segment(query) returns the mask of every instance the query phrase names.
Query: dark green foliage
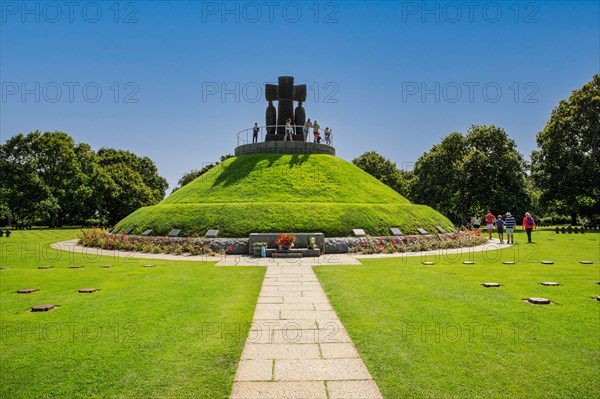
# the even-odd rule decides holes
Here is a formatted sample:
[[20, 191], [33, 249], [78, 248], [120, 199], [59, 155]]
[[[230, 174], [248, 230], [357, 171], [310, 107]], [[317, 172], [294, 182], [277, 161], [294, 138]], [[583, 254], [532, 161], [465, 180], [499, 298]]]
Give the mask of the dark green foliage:
[[86, 143], [76, 143], [68, 134], [61, 132], [36, 132], [26, 135], [20, 134], [12, 137], [5, 143], [0, 145], [0, 194], [0, 219], [5, 222], [30, 224], [41, 223], [52, 225], [77, 224], [89, 219], [107, 217], [114, 222], [139, 207], [159, 202], [164, 196], [167, 185], [166, 180], [159, 176], [155, 165], [148, 157], [141, 158], [129, 152], [111, 149], [102, 149], [96, 154]]
[[374, 151], [366, 152], [353, 160], [352, 163], [373, 176], [405, 197], [408, 193], [408, 185], [403, 171], [399, 170], [393, 162]]
[[415, 164], [411, 186], [412, 198], [417, 202], [426, 204], [448, 216], [455, 221], [465, 223], [467, 216], [474, 212], [491, 210], [495, 214], [511, 211], [516, 214], [527, 212], [530, 202], [526, 189], [525, 171], [526, 165], [514, 142], [503, 129], [492, 125], [488, 126], [472, 125], [465, 136], [457, 132], [452, 133], [443, 139], [441, 143], [433, 146], [431, 150], [420, 157]]
[[220, 161], [215, 163], [211, 163], [204, 166], [201, 170], [193, 169], [189, 172], [185, 173], [179, 180], [177, 184], [173, 189], [171, 193], [174, 193], [175, 191], [188, 184], [222, 162], [234, 156], [229, 154], [228, 154], [220, 157]]
[[561, 213], [571, 214], [573, 224], [578, 213], [590, 216], [600, 214], [600, 75], [594, 75], [592, 80], [579, 89], [572, 92], [568, 100], [561, 100], [557, 107], [553, 110], [546, 126], [537, 136], [538, 151], [532, 152], [532, 175], [536, 184], [540, 191], [540, 202], [551, 210]]

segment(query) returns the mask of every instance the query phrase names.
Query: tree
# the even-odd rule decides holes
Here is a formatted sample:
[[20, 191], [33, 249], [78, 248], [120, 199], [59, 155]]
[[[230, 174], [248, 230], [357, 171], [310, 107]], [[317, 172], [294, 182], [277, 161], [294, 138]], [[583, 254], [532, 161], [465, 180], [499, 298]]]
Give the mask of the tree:
[[408, 195], [407, 182], [403, 172], [397, 169], [396, 164], [374, 151], [370, 152], [366, 152], [353, 160], [352, 163], [390, 187], [402, 195]]
[[86, 143], [76, 143], [72, 137], [62, 132], [42, 132], [36, 131], [27, 135], [19, 134], [12, 137], [0, 146], [0, 219], [5, 222], [29, 224], [40, 222], [55, 225], [82, 223], [91, 218], [99, 216], [110, 216], [113, 223], [139, 207], [157, 203], [164, 197], [168, 182], [159, 175], [155, 164], [148, 157], [139, 157], [130, 152], [111, 149], [102, 149], [96, 154]]
[[199, 169], [194, 169], [182, 175], [177, 184], [173, 189], [171, 193], [173, 193], [184, 186], [188, 184], [205, 173], [219, 164], [234, 156], [232, 155], [229, 154], [220, 156], [220, 161], [206, 165], [202, 169], [198, 170]]
[[114, 224], [124, 217], [140, 207], [153, 205], [161, 201], [164, 197], [168, 182], [162, 177], [158, 175], [158, 171], [153, 161], [146, 157], [140, 157], [128, 151], [105, 148], [101, 148], [98, 152], [99, 164], [102, 169], [101, 175], [103, 180], [104, 190], [100, 212], [108, 218], [111, 224]]
[[515, 142], [509, 138], [504, 130], [498, 127], [472, 125], [465, 136], [455, 131], [443, 139], [441, 143], [433, 146], [431, 150], [420, 157], [415, 164], [411, 184], [412, 200], [430, 206], [457, 222], [465, 223], [472, 209], [479, 211], [491, 209], [494, 213], [509, 211], [524, 210], [529, 204], [525, 178], [526, 163], [516, 148]]
[[576, 224], [578, 214], [597, 215], [600, 211], [600, 75], [596, 74], [592, 80], [579, 89], [573, 91], [568, 100], [561, 100], [551, 113], [550, 118], [544, 129], [537, 134], [537, 143], [539, 150], [532, 152], [532, 174], [535, 182], [540, 191], [540, 203], [560, 213], [571, 214], [572, 224]]

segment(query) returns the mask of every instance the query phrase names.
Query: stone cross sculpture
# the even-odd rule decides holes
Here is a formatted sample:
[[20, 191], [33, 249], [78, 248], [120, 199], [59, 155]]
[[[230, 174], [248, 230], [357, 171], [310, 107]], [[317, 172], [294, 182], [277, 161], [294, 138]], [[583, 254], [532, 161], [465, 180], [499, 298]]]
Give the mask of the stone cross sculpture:
[[[302, 127], [305, 123], [306, 115], [301, 103], [306, 101], [307, 90], [305, 85], [294, 85], [294, 78], [290, 76], [282, 76], [278, 78], [278, 85], [266, 84], [265, 89], [265, 97], [269, 104], [266, 110], [266, 116], [267, 134], [265, 140], [268, 141], [283, 140], [285, 129], [285, 125], [288, 118], [292, 120], [292, 124], [297, 126], [295, 139], [303, 141], [303, 131]], [[276, 111], [272, 101], [278, 101], [278, 106]], [[294, 112], [294, 101], [298, 101], [298, 105]], [[276, 129], [274, 125], [278, 125]]]

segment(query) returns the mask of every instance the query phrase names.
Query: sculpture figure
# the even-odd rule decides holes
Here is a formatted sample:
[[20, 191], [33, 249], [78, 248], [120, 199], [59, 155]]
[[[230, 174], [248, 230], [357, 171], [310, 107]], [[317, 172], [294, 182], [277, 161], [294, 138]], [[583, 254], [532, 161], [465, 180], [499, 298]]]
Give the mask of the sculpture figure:
[[[305, 113], [301, 103], [306, 100], [306, 85], [294, 85], [294, 78], [290, 76], [282, 76], [278, 78], [278, 85], [266, 84], [265, 89], [265, 95], [266, 99], [269, 103], [266, 113], [266, 122], [267, 126], [275, 125], [274, 120], [276, 120], [277, 128], [267, 128], [266, 141], [279, 140], [283, 140], [285, 129], [285, 124], [288, 119], [292, 119], [294, 125], [304, 125]], [[294, 115], [294, 101], [298, 101], [299, 105], [296, 109], [296, 115]], [[274, 110], [273, 101], [278, 101], [277, 111]], [[301, 127], [296, 129], [296, 134], [302, 131]], [[300, 135], [299, 139], [303, 140]]]

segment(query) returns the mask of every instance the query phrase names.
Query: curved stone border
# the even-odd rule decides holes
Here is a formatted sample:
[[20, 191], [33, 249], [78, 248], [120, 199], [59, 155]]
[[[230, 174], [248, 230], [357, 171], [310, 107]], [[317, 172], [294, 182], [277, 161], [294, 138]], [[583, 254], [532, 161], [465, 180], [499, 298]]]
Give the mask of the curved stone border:
[[335, 156], [335, 148], [324, 144], [300, 141], [269, 141], [260, 143], [244, 144], [235, 148], [235, 156], [265, 153], [292, 154], [323, 154]]
[[109, 250], [87, 247], [78, 244], [78, 238], [66, 241], [54, 243], [49, 246], [54, 249], [84, 254], [90, 262], [94, 262], [94, 257], [103, 256], [109, 256], [115, 259], [126, 258], [150, 259], [184, 261], [197, 261], [218, 262], [216, 266], [258, 266], [263, 267], [277, 265], [306, 265], [321, 266], [344, 265], [361, 265], [360, 258], [389, 258], [421, 256], [425, 258], [451, 256], [455, 256], [490, 250], [496, 250], [511, 247], [507, 244], [500, 244], [498, 239], [492, 239], [488, 243], [473, 247], [443, 249], [432, 251], [412, 252], [389, 254], [373, 254], [369, 255], [347, 254], [325, 254], [319, 257], [311, 257], [296, 259], [281, 259], [276, 261], [271, 258], [258, 258], [248, 255], [189, 255], [154, 254], [139, 252]]

